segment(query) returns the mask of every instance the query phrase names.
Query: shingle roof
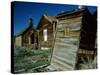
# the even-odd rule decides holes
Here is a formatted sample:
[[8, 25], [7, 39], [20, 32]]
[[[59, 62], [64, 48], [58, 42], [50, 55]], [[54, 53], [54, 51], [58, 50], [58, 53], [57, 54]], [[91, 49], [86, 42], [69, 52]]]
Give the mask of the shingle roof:
[[15, 38], [17, 36], [19, 36], [23, 34], [29, 30], [31, 27], [34, 31], [35, 29], [33, 25], [32, 18], [30, 18], [29, 21], [29, 26], [23, 29], [16, 35], [15, 34]]
[[37, 27], [37, 30], [40, 26], [41, 20], [44, 18], [50, 22], [50, 23], [54, 23], [52, 22], [57, 21], [56, 17], [54, 16], [50, 16], [46, 14], [42, 15], [42, 16], [39, 23]]
[[43, 16], [49, 21], [52, 23], [52, 22], [57, 20], [55, 16], [51, 16], [44, 14]]
[[32, 27], [28, 27], [23, 29], [16, 35], [14, 36], [19, 36], [23, 34], [31, 28], [34, 30], [35, 30], [33, 26]]
[[76, 10], [72, 10], [59, 13], [56, 17], [58, 17], [68, 15], [74, 14], [79, 12], [83, 12], [85, 10], [83, 9], [78, 9]]

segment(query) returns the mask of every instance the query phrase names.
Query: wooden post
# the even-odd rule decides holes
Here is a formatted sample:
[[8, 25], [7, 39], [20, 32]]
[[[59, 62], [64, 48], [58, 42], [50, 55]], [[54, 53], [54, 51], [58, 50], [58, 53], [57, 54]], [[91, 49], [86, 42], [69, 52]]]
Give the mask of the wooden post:
[[69, 27], [67, 28], [68, 36], [70, 36], [70, 34]]
[[29, 46], [31, 43], [31, 38], [29, 36], [28, 41], [29, 39]]
[[53, 22], [53, 38], [55, 38], [56, 26], [55, 22]]
[[34, 48], [36, 48], [36, 32], [34, 30]]
[[39, 30], [37, 30], [37, 34], [38, 42], [37, 44], [39, 49], [40, 49], [40, 45], [39, 34]]

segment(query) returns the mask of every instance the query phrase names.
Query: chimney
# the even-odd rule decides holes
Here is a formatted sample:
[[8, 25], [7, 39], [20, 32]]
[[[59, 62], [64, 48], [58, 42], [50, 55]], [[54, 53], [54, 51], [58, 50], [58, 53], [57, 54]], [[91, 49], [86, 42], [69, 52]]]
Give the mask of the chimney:
[[29, 18], [29, 26], [33, 26], [33, 22], [32, 18]]

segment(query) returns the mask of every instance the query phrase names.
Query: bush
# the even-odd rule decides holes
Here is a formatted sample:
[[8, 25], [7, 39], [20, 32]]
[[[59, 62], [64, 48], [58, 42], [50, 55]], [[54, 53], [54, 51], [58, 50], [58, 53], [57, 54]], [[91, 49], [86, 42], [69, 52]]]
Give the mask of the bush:
[[14, 48], [14, 62], [15, 68], [14, 66], [16, 72], [17, 71], [18, 72], [24, 69], [26, 71], [24, 72], [31, 70], [32, 69], [33, 70], [35, 68], [49, 63], [48, 60], [48, 56], [50, 56], [50, 50], [45, 50], [47, 51], [43, 50], [37, 50], [30, 48], [28, 48], [16, 46]]

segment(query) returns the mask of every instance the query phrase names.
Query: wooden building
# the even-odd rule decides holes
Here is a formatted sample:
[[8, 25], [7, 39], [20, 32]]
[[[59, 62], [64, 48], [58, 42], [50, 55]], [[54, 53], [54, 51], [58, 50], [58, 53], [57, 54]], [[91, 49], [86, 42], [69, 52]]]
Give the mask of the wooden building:
[[32, 18], [30, 18], [29, 22], [29, 26], [18, 34], [18, 35], [15, 36], [15, 45], [21, 46], [28, 47], [36, 48], [37, 46], [38, 40], [37, 36], [37, 32], [35, 28], [33, 27]]
[[97, 68], [97, 11], [93, 13], [91, 13], [86, 7], [84, 13], [83, 11], [82, 22], [82, 26], [80, 36], [80, 42], [79, 46], [78, 59], [76, 67], [77, 65], [77, 69], [91, 69], [95, 68], [93, 69]]
[[57, 20], [58, 18], [58, 23], [57, 24], [59, 28], [58, 27], [59, 35], [61, 35], [63, 38], [63, 36], [67, 37], [65, 36], [79, 37], [79, 35], [81, 28], [82, 19], [82, 15], [84, 10], [82, 9], [75, 9], [77, 10], [66, 11], [61, 13], [56, 16]]
[[[69, 11], [66, 11], [62, 12], [55, 16], [50, 16], [45, 14], [41, 16], [41, 18], [36, 29], [33, 27], [32, 18], [30, 18], [29, 22], [29, 26], [15, 37], [15, 44], [21, 46], [33, 48], [38, 48], [42, 50], [47, 50], [52, 48], [53, 49], [52, 52], [53, 53], [50, 60], [51, 66], [53, 63], [53, 68], [55, 67], [57, 71], [57, 67], [59, 71], [60, 70], [70, 70], [79, 69], [82, 67], [81, 65], [87, 65], [88, 68], [86, 69], [89, 69], [88, 65], [91, 65], [90, 62], [93, 61], [96, 55], [97, 49], [96, 47], [97, 43], [96, 41], [97, 37], [97, 11], [94, 13], [90, 13], [88, 9], [86, 8], [82, 8], [73, 10]], [[97, 62], [98, 61], [94, 61], [97, 63], [92, 63], [94, 64], [98, 63]], [[90, 61], [88, 61], [86, 60], [90, 59]], [[84, 59], [85, 61], [81, 61]], [[85, 62], [85, 64], [83, 63]]]
[[56, 24], [56, 32], [58, 32], [54, 35], [56, 35], [55, 41], [56, 39], [54, 46], [53, 53], [51, 61], [51, 65], [50, 68], [52, 68], [56, 70], [73, 70], [78, 68], [79, 69], [92, 69], [96, 68], [97, 60], [96, 56], [98, 56], [94, 53], [96, 53], [96, 49], [95, 44], [96, 46], [96, 41], [97, 35], [96, 37], [97, 27], [97, 15], [96, 11], [95, 13], [90, 13], [88, 9], [86, 8], [80, 8], [82, 9], [78, 9], [70, 11], [63, 12], [57, 15], [56, 18], [58, 20]]
[[81, 39], [80, 40], [80, 48], [82, 48], [92, 51], [95, 49], [95, 44], [97, 36], [97, 17], [96, 19], [97, 15], [97, 12], [93, 13], [92, 13], [86, 8], [85, 7], [86, 12], [85, 10], [82, 17], [82, 26], [81, 30], [82, 28], [81, 32], [81, 36], [80, 34]]
[[[49, 16], [45, 14], [43, 15], [42, 16], [38, 24], [37, 28], [36, 30], [33, 26], [32, 19], [30, 18], [29, 26], [18, 34], [15, 39], [15, 44], [20, 46], [31, 47], [36, 47], [41, 49], [45, 49], [52, 48], [54, 44], [55, 40], [55, 35], [60, 37], [67, 37], [80, 38], [81, 36], [80, 42], [80, 46], [79, 44], [80, 49], [81, 49], [94, 50], [95, 41], [96, 37], [96, 25], [97, 27], [96, 14], [97, 16], [96, 12], [93, 14], [91, 14], [87, 8], [80, 8], [82, 9], [77, 9], [69, 11], [62, 12], [55, 16]], [[83, 51], [80, 50], [79, 54], [80, 53]], [[56, 34], [56, 32], [58, 32], [57, 35]], [[91, 38], [88, 36], [92, 36]], [[80, 33], [81, 31], [81, 35]]]
[[55, 31], [56, 19], [55, 17], [46, 15], [45, 13], [41, 18], [37, 28], [38, 32], [38, 38], [39, 44], [38, 42], [38, 47], [42, 49], [47, 49], [52, 48], [54, 40]]
[[75, 69], [77, 54], [79, 46], [80, 33], [81, 29], [82, 21], [82, 16], [84, 9], [75, 9], [77, 10], [72, 10], [59, 13], [56, 17], [57, 21], [58, 20], [56, 24], [56, 31], [55, 38], [56, 36], [55, 41], [55, 43], [53, 47], [54, 47], [53, 50], [52, 58], [51, 60], [51, 64], [50, 68], [54, 68], [54, 69], [59, 71], [60, 69], [60, 71], [73, 70]]

